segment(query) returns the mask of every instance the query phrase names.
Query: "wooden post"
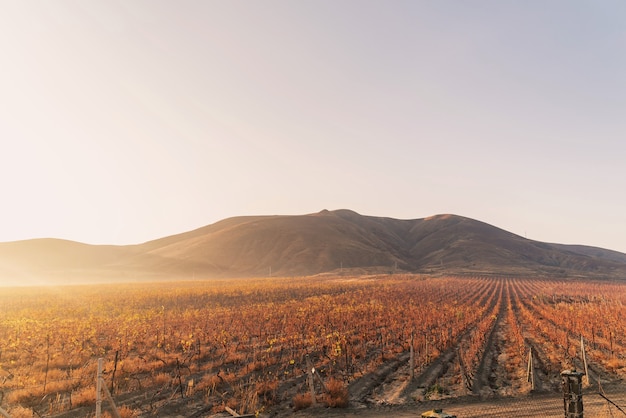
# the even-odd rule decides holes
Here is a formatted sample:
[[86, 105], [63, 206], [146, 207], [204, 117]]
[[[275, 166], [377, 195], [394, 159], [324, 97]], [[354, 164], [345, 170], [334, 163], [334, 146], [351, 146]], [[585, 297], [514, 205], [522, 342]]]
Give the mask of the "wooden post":
[[410, 380], [413, 381], [414, 379], [415, 357], [414, 352], [414, 335], [412, 331], [410, 338]]
[[582, 382], [583, 373], [572, 370], [566, 370], [561, 373], [564, 398], [564, 406], [565, 418], [583, 418], [583, 405]]
[[313, 406], [317, 405], [316, 404], [315, 394], [314, 381], [314, 373], [316, 371], [312, 368], [310, 360], [308, 354], [306, 357], [306, 364], [308, 376], [308, 381], [311, 397], [311, 401]]
[[587, 385], [589, 385], [589, 380], [588, 367], [583, 337], [581, 334], [581, 351], [584, 365], [585, 377], [584, 377], [586, 386]]
[[533, 359], [533, 350], [531, 347], [530, 352], [530, 388], [531, 390], [535, 390], [535, 363]]
[[182, 381], [180, 368], [180, 364], [178, 358], [176, 358], [177, 375], [178, 375], [179, 384], [181, 396], [184, 400], [184, 394]]
[[162, 334], [162, 339], [161, 346], [162, 344], [162, 349], [165, 350], [165, 343], [166, 325], [166, 321], [165, 308], [162, 304], [163, 325]]
[[44, 380], [43, 391], [44, 395], [46, 394], [46, 390], [48, 373], [49, 369], [50, 353], [50, 336], [51, 335], [47, 334], [46, 339], [46, 343], [47, 347], [46, 351], [47, 355], [46, 361], [45, 374]]
[[103, 371], [103, 358], [98, 358], [97, 371], [96, 394], [96, 418], [101, 418], [101, 411], [102, 399], [101, 395], [102, 391], [102, 383], [103, 379], [102, 375]]
[[111, 394], [114, 393], [114, 380], [118, 362], [119, 350], [117, 350], [115, 354], [114, 366], [113, 368], [111, 380], [111, 385], [110, 392]]
[[96, 388], [96, 418], [100, 418], [102, 411], [102, 392], [104, 392], [111, 405], [111, 407], [113, 414], [116, 418], [121, 418], [111, 394], [104, 381], [103, 374], [103, 358], [98, 358], [98, 366]]
[[532, 351], [532, 347], [529, 347], [528, 363], [527, 368], [527, 382], [531, 383], [531, 390], [535, 390], [534, 377], [534, 370]]

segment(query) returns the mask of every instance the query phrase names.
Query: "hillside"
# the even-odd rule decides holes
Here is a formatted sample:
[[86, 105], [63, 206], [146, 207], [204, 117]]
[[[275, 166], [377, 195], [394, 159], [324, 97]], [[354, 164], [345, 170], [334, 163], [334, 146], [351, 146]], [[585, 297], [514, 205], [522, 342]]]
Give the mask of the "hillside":
[[99, 246], [54, 239], [45, 239], [0, 243], [0, 273], [5, 283], [41, 280], [124, 280], [170, 278], [238, 277], [275, 275], [290, 276], [346, 271], [361, 272], [381, 272], [404, 271], [428, 273], [466, 273], [485, 274], [626, 277], [626, 254], [608, 250], [580, 245], [552, 244], [529, 240], [483, 222], [456, 215], [438, 215], [423, 219], [403, 220], [381, 217], [364, 216], [350, 210], [324, 211], [314, 214], [291, 216], [253, 216], [229, 218], [195, 230], [136, 245], [126, 246]]

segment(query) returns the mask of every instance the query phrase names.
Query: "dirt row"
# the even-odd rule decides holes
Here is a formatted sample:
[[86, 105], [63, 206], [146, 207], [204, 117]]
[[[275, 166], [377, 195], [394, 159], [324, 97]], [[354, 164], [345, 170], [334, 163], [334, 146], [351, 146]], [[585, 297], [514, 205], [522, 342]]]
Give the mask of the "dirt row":
[[498, 336], [503, 325], [505, 305], [502, 301], [504, 288], [501, 282], [495, 280], [491, 290], [480, 297], [479, 304], [487, 304], [485, 316], [495, 315], [497, 318], [488, 334], [476, 372], [473, 376], [460, 376], [459, 346], [469, 338], [474, 328], [469, 328], [460, 335], [454, 344], [427, 365], [417, 365], [414, 380], [410, 379], [409, 353], [404, 353], [397, 358], [389, 361], [376, 370], [351, 383], [349, 387], [350, 398], [353, 403], [368, 405], [399, 405], [431, 399], [440, 399], [450, 397], [465, 396], [470, 394], [479, 395], [492, 392], [492, 370], [496, 367], [498, 347], [501, 342]]
[[[485, 278], [475, 293], [463, 293], [461, 303], [471, 303], [475, 298], [477, 307], [486, 307], [479, 321], [489, 321], [490, 327], [478, 334], [478, 323], [469, 326], [458, 335], [447, 348], [443, 349], [428, 363], [415, 365], [411, 380], [410, 355], [408, 350], [383, 356], [374, 349], [368, 356], [385, 358], [382, 364], [355, 379], [345, 378], [351, 406], [344, 415], [374, 409], [380, 411], [391, 407], [395, 416], [403, 416], [402, 408], [421, 407], [449, 402], [469, 403], [488, 400], [495, 401], [530, 396], [560, 397], [561, 383], [560, 372], [569, 367], [584, 368], [579, 358], [563, 358], [563, 349], [525, 317], [539, 317], [529, 300], [539, 291], [538, 285], [530, 280]], [[127, 395], [119, 399], [123, 404], [141, 406], [146, 413], [141, 416], [178, 416], [206, 417], [212, 414], [210, 405], [226, 400], [236, 392], [234, 387], [220, 393], [214, 393], [211, 399], [197, 395], [185, 397], [177, 395], [178, 386], [171, 385], [159, 392]], [[287, 416], [293, 414], [293, 398], [308, 391], [305, 369], [284, 380], [274, 389], [275, 405], [263, 412], [276, 416]], [[593, 385], [601, 384], [607, 386], [618, 383], [621, 379], [598, 364], [589, 364], [589, 376]], [[465, 364], [461, 351], [479, 339], [482, 343], [471, 364]], [[87, 410], [78, 409], [57, 417], [70, 418], [89, 415]], [[512, 338], [514, 330], [521, 332], [521, 339]], [[532, 355], [532, 368], [528, 368], [528, 357]], [[323, 412], [331, 417], [342, 412]], [[304, 417], [307, 412], [298, 412]], [[319, 395], [322, 388], [317, 385]], [[313, 415], [320, 415], [320, 409]]]
[[[522, 320], [521, 309], [529, 309], [522, 299], [532, 296], [534, 290], [529, 284], [510, 279], [493, 280], [491, 292], [480, 301], [488, 304], [487, 315], [496, 314], [497, 318], [485, 341], [478, 367], [469, 381], [462, 376], [462, 369], [459, 365], [459, 347], [473, 330], [469, 329], [460, 335], [454, 346], [443, 352], [429, 364], [420, 367], [413, 380], [410, 379], [409, 355], [405, 353], [384, 364], [376, 370], [350, 384], [349, 391], [352, 402], [359, 405], [393, 406], [468, 396], [481, 399], [523, 396], [533, 393], [559, 394], [561, 389], [560, 371], [573, 367], [582, 370], [583, 366], [581, 359], [559, 359], [560, 363], [554, 363], [563, 349]], [[610, 385], [621, 381], [620, 377], [611, 374], [597, 364], [589, 364], [590, 383]], [[513, 347], [510, 335], [511, 325], [506, 314], [510, 307], [523, 333], [524, 347]], [[528, 356], [532, 352], [532, 376], [528, 368]], [[520, 358], [518, 353], [523, 350], [524, 358]]]

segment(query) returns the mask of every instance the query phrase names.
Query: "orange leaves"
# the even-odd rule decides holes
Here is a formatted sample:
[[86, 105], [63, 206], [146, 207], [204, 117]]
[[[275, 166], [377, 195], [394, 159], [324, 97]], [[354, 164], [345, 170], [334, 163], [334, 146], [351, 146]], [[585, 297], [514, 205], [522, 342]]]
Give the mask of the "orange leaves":
[[[72, 405], [92, 403], [94, 363], [98, 356], [106, 357], [106, 371], [112, 371], [116, 351], [120, 357], [114, 383], [116, 395], [139, 391], [154, 393], [166, 386], [174, 392], [173, 375], [183, 374], [181, 381], [196, 381], [190, 396], [216, 397], [235, 386], [258, 387], [248, 401], [238, 400], [238, 405], [271, 403], [279, 399], [293, 399], [296, 393], [276, 395], [279, 387], [296, 388], [305, 367], [305, 355], [309, 356], [329, 388], [337, 382], [350, 382], [384, 362], [407, 352], [412, 333], [416, 368], [422, 369], [441, 354], [457, 346], [469, 376], [476, 371], [496, 322], [506, 324], [507, 356], [523, 368], [529, 336], [560, 350], [559, 355], [576, 355], [573, 339], [582, 336], [589, 342], [588, 355], [611, 371], [623, 371], [623, 361], [611, 353], [626, 351], [626, 289], [620, 284], [489, 278], [428, 278], [405, 275], [399, 276], [227, 280], [119, 285], [78, 286], [59, 289], [17, 290], [15, 295], [0, 294], [0, 365], [15, 377], [5, 380], [0, 388], [11, 397], [28, 403], [31, 394], [43, 395], [44, 370], [49, 353], [48, 394], [71, 395]], [[338, 389], [331, 403], [340, 405], [345, 395]], [[303, 395], [296, 404], [307, 404]]]

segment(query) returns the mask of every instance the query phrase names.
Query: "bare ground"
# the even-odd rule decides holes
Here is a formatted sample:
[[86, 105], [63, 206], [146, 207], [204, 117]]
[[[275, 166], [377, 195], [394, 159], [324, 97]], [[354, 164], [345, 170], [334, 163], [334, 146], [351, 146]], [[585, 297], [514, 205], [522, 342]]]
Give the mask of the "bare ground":
[[[563, 400], [563, 395], [559, 393], [542, 393], [540, 394], [530, 394], [520, 397], [495, 398], [483, 400], [474, 396], [467, 396], [436, 401], [419, 402], [407, 403], [403, 405], [373, 405], [366, 407], [361, 404], [340, 410], [325, 408], [318, 408], [300, 411], [284, 415], [280, 414], [274, 415], [278, 417], [289, 416], [301, 418], [326, 417], [330, 418], [341, 417], [356, 417], [375, 418], [392, 416], [400, 418], [420, 416], [424, 412], [440, 407], [444, 412], [455, 415], [459, 418], [512, 417], [524, 417], [541, 418], [563, 417], [564, 413]], [[605, 395], [614, 405], [599, 395], [597, 390], [592, 386], [585, 389], [583, 397], [585, 416], [592, 416], [596, 418], [621, 417], [626, 415], [619, 410], [617, 405], [626, 410], [626, 387], [622, 385], [614, 385], [607, 389]]]

